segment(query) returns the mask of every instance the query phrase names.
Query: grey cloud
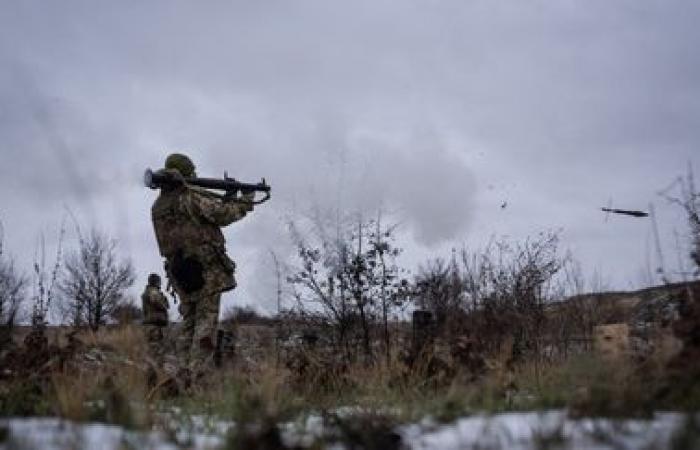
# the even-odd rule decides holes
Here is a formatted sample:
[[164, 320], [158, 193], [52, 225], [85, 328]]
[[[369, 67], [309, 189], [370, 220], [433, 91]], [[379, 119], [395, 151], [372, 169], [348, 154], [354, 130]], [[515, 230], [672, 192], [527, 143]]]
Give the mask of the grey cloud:
[[[602, 238], [597, 208], [611, 196], [617, 202], [643, 206], [690, 160], [695, 160], [700, 139], [700, 54], [696, 50], [700, 9], [694, 2], [532, 2], [367, 0], [348, 4], [320, 1], [193, 4], [189, 2], [115, 2], [98, 6], [82, 2], [22, 2], [0, 6], [0, 83], [0, 148], [5, 159], [0, 178], [2, 214], [21, 216], [25, 222], [50, 223], [65, 203], [86, 221], [100, 222], [127, 241], [141, 271], [148, 272], [159, 265], [147, 212], [152, 195], [138, 185], [143, 168], [160, 165], [167, 151], [189, 151], [207, 176], [223, 173], [251, 181], [265, 175], [273, 185], [274, 199], [255, 217], [227, 231], [233, 252], [266, 263], [267, 247], [284, 248], [286, 240], [281, 218], [314, 204], [355, 209], [384, 207], [406, 224], [406, 246], [442, 248], [451, 241], [487, 239], [494, 231], [520, 235], [546, 226], [566, 228], [572, 247], [582, 248], [586, 264], [608, 259], [621, 268], [617, 280], [624, 283], [642, 257], [646, 231], [632, 225], [604, 229], [626, 243], [624, 257]], [[6, 235], [17, 234], [20, 243], [36, 231], [9, 220]], [[662, 230], [681, 225], [660, 206]], [[242, 280], [265, 267], [240, 262]], [[235, 294], [237, 300], [256, 290], [249, 285]]]
[[6, 162], [3, 166], [0, 184], [6, 189], [28, 195], [35, 206], [71, 198], [81, 202], [89, 201], [93, 195], [106, 191], [109, 187], [97, 169], [100, 163], [95, 147], [97, 143], [96, 136], [83, 112], [63, 99], [43, 92], [31, 73], [27, 73], [24, 67], [14, 67], [14, 71], [5, 74], [0, 85], [0, 147]]

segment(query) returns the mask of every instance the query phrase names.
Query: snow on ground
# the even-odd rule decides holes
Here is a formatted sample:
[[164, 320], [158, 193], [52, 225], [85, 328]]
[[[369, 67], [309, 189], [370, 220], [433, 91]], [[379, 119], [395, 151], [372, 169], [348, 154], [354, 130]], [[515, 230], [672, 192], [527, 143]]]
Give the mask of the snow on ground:
[[527, 449], [550, 448], [545, 445], [559, 443], [566, 448], [595, 450], [618, 449], [667, 448], [671, 441], [673, 434], [684, 422], [684, 416], [676, 413], [657, 413], [653, 420], [569, 419], [565, 411], [550, 411], [544, 412], [506, 413], [490, 416], [478, 415], [460, 419], [451, 425], [433, 426], [429, 424], [402, 426], [400, 432], [403, 440], [413, 450], [439, 449], [443, 450], [458, 449]]
[[[565, 411], [507, 413], [492, 415], [478, 415], [462, 418], [451, 424], [437, 424], [428, 419], [419, 423], [400, 426], [397, 431], [406, 447], [414, 450], [487, 449], [530, 449], [549, 448], [545, 444], [558, 444], [558, 448], [585, 449], [629, 449], [669, 447], [674, 433], [684, 424], [685, 416], [677, 413], [659, 413], [651, 420], [569, 419]], [[219, 448], [224, 442], [224, 433], [233, 425], [229, 422], [203, 428], [195, 424], [206, 420], [199, 416], [171, 434], [158, 429], [148, 432], [128, 430], [118, 426], [93, 423], [75, 423], [54, 418], [20, 418], [0, 419], [0, 430], [6, 429], [5, 442], [0, 442], [0, 450], [46, 449], [51, 450], [82, 449], [89, 450], [114, 450], [126, 448], [144, 448], [160, 450], [172, 450], [184, 448], [205, 450]], [[323, 433], [323, 424], [319, 417], [313, 415], [298, 423], [281, 425], [285, 444], [307, 446]]]
[[115, 450], [130, 449], [177, 450], [183, 448], [200, 450], [217, 449], [224, 443], [222, 436], [198, 433], [188, 433], [183, 430], [171, 435], [159, 430], [147, 432], [128, 430], [120, 426], [97, 423], [77, 423], [55, 418], [13, 418], [9, 419], [0, 419], [0, 429], [5, 428], [8, 432], [5, 443], [0, 442], [0, 450], [27, 450], [31, 449], [54, 450]]

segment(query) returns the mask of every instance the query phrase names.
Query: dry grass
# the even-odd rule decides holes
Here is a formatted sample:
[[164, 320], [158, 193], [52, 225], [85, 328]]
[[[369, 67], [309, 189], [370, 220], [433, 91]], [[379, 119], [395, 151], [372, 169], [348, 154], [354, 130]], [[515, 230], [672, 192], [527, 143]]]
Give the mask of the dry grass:
[[77, 421], [88, 420], [90, 415], [87, 406], [87, 402], [93, 398], [99, 385], [98, 381], [98, 377], [87, 374], [68, 375], [66, 374], [58, 373], [53, 375], [52, 379], [56, 413], [62, 417]]
[[[253, 371], [234, 370], [216, 375], [221, 382], [214, 383], [215, 388], [204, 391], [202, 397], [193, 399], [195, 405], [203, 401], [215, 411], [225, 410], [234, 417], [240, 413], [239, 408], [251, 407], [266, 416], [277, 415], [289, 417], [307, 410], [324, 411], [350, 406], [369, 411], [380, 411], [393, 417], [398, 421], [410, 421], [429, 415], [443, 421], [479, 411], [533, 410], [555, 408], [567, 408], [577, 416], [647, 416], [657, 406], [656, 395], [663, 382], [663, 366], [651, 359], [642, 366], [627, 358], [612, 360], [592, 354], [585, 354], [558, 361], [530, 361], [510, 369], [504, 351], [490, 358], [488, 371], [478, 380], [471, 382], [458, 371], [448, 378], [426, 382], [427, 372], [423, 366], [409, 370], [396, 358], [389, 364], [364, 365], [355, 364], [345, 367], [341, 377], [332, 378], [325, 386], [317, 383], [324, 377], [319, 373], [309, 373], [306, 383], [299, 383], [287, 369], [277, 366], [272, 360], [262, 363]], [[316, 371], [326, 370], [319, 366]]]
[[124, 357], [128, 358], [134, 361], [141, 361], [147, 356], [147, 344], [141, 327], [137, 325], [126, 325], [124, 326], [118, 326], [104, 327], [95, 332], [91, 330], [85, 330], [79, 334], [79, 339], [86, 345], [92, 347], [104, 348], [114, 350]]
[[[396, 355], [387, 363], [383, 358], [373, 366], [359, 363], [338, 366], [319, 356], [302, 377], [277, 360], [275, 350], [264, 352], [267, 356], [253, 363], [238, 362], [228, 369], [215, 371], [194, 390], [174, 397], [156, 399], [155, 408], [177, 405], [187, 414], [196, 413], [244, 422], [292, 420], [312, 411], [331, 413], [345, 406], [374, 413], [397, 423], [416, 420], [429, 415], [441, 421], [448, 421], [474, 412], [568, 408], [576, 415], [615, 416], [644, 416], [656, 406], [654, 395], [663, 381], [664, 356], [654, 354], [642, 366], [627, 358], [611, 359], [585, 354], [558, 361], [527, 361], [512, 368], [509, 358], [512, 352], [507, 341], [499, 351], [487, 358], [485, 373], [474, 382], [472, 375], [456, 368], [447, 372], [431, 372], [430, 354], [419, 360], [409, 369]], [[78, 336], [88, 354], [95, 348], [110, 356], [101, 362], [53, 372], [50, 378], [51, 388], [44, 394], [54, 413], [73, 420], [99, 420], [131, 426], [147, 426], [154, 420], [146, 406], [147, 386], [146, 343], [138, 326], [106, 328], [97, 333], [85, 332]]]
[[[91, 420], [103, 420], [129, 426], [144, 424], [149, 420], [142, 411], [137, 414], [132, 405], [143, 402], [147, 392], [146, 366], [143, 361], [146, 356], [146, 344], [140, 328], [132, 326], [106, 328], [97, 332], [85, 331], [77, 336], [83, 348], [88, 350], [77, 363], [70, 364], [63, 370], [57, 370], [51, 374], [51, 394], [55, 411], [59, 415], [76, 421]], [[89, 349], [98, 349], [95, 353]]]

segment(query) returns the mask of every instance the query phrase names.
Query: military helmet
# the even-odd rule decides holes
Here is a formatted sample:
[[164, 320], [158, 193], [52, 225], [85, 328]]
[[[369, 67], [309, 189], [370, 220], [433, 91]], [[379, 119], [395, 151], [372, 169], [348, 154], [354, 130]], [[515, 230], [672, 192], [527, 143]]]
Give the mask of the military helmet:
[[174, 153], [169, 155], [166, 159], [165, 164], [165, 169], [174, 169], [176, 170], [185, 177], [190, 177], [195, 176], [195, 166], [191, 159], [187, 156], [183, 154], [178, 153]]
[[151, 273], [148, 277], [148, 285], [151, 286], [160, 286], [161, 284], [161, 278], [158, 274], [154, 273]]

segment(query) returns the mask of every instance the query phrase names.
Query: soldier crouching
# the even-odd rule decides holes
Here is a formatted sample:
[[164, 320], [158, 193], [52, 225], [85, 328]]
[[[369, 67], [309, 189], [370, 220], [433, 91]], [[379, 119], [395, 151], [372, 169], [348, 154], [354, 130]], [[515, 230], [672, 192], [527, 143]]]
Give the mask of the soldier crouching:
[[159, 275], [153, 273], [148, 276], [148, 283], [142, 295], [143, 323], [145, 336], [148, 343], [150, 353], [154, 356], [158, 358], [162, 357], [164, 352], [164, 332], [168, 324], [168, 314], [169, 304], [167, 299], [161, 290], [161, 279]]

